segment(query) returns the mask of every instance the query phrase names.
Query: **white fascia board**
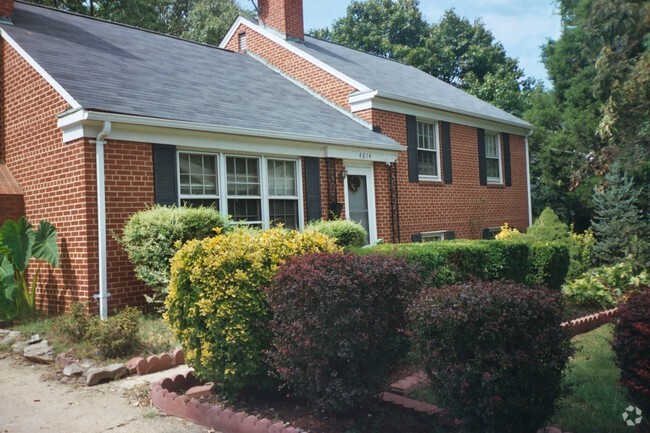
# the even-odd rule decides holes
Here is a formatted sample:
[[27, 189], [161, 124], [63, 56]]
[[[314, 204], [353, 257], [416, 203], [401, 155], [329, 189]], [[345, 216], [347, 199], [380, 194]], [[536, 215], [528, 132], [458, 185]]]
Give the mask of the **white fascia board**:
[[0, 28], [0, 35], [25, 61], [45, 79], [48, 84], [53, 87], [62, 98], [73, 108], [78, 108], [82, 106], [43, 68], [14, 40], [9, 35], [5, 30]]
[[444, 121], [469, 126], [510, 133], [523, 136], [534, 130], [534, 126], [529, 125], [510, 122], [488, 116], [483, 116], [479, 113], [468, 112], [461, 110], [452, 110], [448, 107], [384, 93], [377, 91], [361, 93], [355, 93], [349, 97], [352, 113], [369, 109], [375, 109], [396, 112], [434, 120]]
[[352, 157], [359, 159], [368, 159], [369, 155], [373, 160], [383, 162], [395, 160], [404, 147], [398, 144], [392, 145], [371, 144], [349, 140], [325, 140], [308, 136], [192, 123], [188, 122], [78, 110], [59, 117], [58, 127], [62, 129], [64, 143], [84, 137], [94, 138], [100, 130], [104, 121], [110, 121], [113, 125], [110, 138], [116, 140], [175, 145], [181, 147], [207, 149], [216, 149], [249, 153], [258, 153], [294, 156], [307, 156], [324, 157], [329, 149], [339, 149]]
[[235, 22], [218, 47], [225, 48], [229, 40], [233, 37], [237, 28], [242, 24], [261, 34], [263, 36], [321, 69], [353, 87], [360, 92], [369, 92], [371, 89], [343, 73], [293, 45], [280, 36], [261, 26], [245, 18], [240, 16]]

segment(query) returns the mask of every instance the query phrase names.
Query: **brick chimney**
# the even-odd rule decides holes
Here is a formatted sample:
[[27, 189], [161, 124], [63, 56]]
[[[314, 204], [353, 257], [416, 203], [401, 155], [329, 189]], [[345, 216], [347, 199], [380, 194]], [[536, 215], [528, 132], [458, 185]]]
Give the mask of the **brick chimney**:
[[14, 11], [14, 0], [0, 0], [0, 22], [8, 23], [12, 23], [12, 18]]
[[303, 5], [302, 0], [258, 0], [259, 18], [261, 23], [283, 34], [287, 39], [304, 40]]

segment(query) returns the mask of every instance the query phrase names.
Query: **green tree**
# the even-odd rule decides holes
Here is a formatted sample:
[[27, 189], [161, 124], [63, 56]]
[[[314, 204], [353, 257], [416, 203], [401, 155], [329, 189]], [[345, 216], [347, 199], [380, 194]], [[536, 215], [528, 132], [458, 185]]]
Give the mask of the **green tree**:
[[335, 21], [331, 28], [319, 29], [310, 32], [314, 36], [369, 53], [403, 62], [420, 69], [499, 107], [520, 116], [527, 107], [526, 95], [535, 85], [534, 80], [525, 77], [516, 59], [508, 57], [502, 44], [495, 41], [494, 37], [480, 19], [471, 23], [468, 19], [458, 16], [453, 9], [447, 11], [438, 23], [429, 24], [424, 20], [417, 0], [367, 0], [352, 2], [348, 8], [346, 16]]
[[[647, 114], [650, 109], [650, 3], [638, 0], [557, 0], [562, 22], [562, 31], [560, 39], [548, 41], [542, 50], [542, 58], [553, 86], [552, 90], [536, 92], [531, 99], [531, 107], [525, 114], [525, 119], [539, 127], [531, 138], [533, 202], [536, 213], [546, 206], [551, 206], [565, 219], [574, 223], [578, 230], [586, 229], [594, 214], [592, 189], [599, 184], [614, 162], [618, 162], [625, 171], [635, 178], [637, 187], [650, 182], [650, 121]], [[646, 190], [640, 201], [643, 209], [648, 210], [650, 201]]]
[[610, 172], [605, 177], [605, 185], [601, 188], [596, 188], [594, 192], [595, 216], [592, 225], [593, 231], [597, 241], [593, 251], [595, 256], [601, 263], [612, 264], [621, 262], [629, 258], [636, 270], [650, 267], [650, 223], [640, 208], [641, 191], [634, 186], [634, 182], [622, 170], [619, 164], [614, 164]]
[[218, 44], [238, 15], [250, 15], [250, 12], [241, 9], [234, 0], [36, 0], [33, 2], [82, 14], [89, 15], [158, 32], [175, 36], [183, 37], [205, 43]]

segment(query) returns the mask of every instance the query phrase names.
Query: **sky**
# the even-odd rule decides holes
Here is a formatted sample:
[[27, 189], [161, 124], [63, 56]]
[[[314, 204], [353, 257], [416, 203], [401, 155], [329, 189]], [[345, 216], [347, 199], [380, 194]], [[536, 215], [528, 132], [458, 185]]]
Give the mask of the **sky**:
[[[420, 9], [428, 22], [438, 22], [446, 9], [455, 8], [457, 14], [465, 17], [472, 21], [479, 16], [498, 41], [502, 43], [509, 56], [519, 59], [520, 66], [528, 76], [543, 80], [548, 84], [546, 72], [540, 58], [540, 46], [544, 44], [548, 38], [557, 39], [560, 34], [560, 18], [552, 0], [420, 0]], [[307, 30], [329, 26], [338, 18], [345, 15], [351, 0], [303, 0], [305, 28]], [[242, 7], [250, 8], [251, 4], [250, 0], [237, 0]]]

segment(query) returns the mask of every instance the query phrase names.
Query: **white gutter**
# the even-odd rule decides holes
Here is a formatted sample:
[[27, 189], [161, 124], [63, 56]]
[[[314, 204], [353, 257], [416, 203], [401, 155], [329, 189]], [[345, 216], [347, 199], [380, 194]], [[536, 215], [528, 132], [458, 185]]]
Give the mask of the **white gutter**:
[[404, 103], [462, 115], [474, 118], [512, 126], [517, 128], [534, 129], [533, 125], [521, 120], [509, 120], [483, 114], [482, 112], [461, 109], [442, 104], [405, 97], [378, 90], [372, 90], [368, 92], [355, 92], [349, 96], [349, 102], [351, 105], [358, 104], [372, 100], [374, 98], [381, 98]]
[[529, 227], [533, 225], [532, 210], [531, 186], [530, 171], [530, 162], [529, 149], [528, 138], [533, 134], [534, 130], [531, 129], [525, 137], [526, 162], [527, 189], [528, 203]]
[[97, 188], [98, 235], [99, 265], [99, 294], [94, 295], [94, 299], [99, 299], [100, 309], [100, 319], [106, 320], [108, 316], [108, 299], [110, 296], [107, 289], [107, 266], [106, 223], [105, 188], [104, 157], [105, 139], [110, 134], [112, 126], [110, 121], [105, 121], [102, 131], [98, 134], [96, 140], [90, 142], [96, 144], [96, 166]]
[[63, 113], [59, 116], [57, 126], [63, 129], [80, 124], [85, 120], [100, 121], [132, 125], [175, 129], [243, 136], [304, 142], [352, 147], [361, 147], [373, 149], [400, 152], [407, 149], [398, 143], [391, 144], [369, 143], [365, 141], [325, 137], [317, 137], [309, 135], [253, 129], [248, 128], [217, 125], [139, 116], [80, 110]]

